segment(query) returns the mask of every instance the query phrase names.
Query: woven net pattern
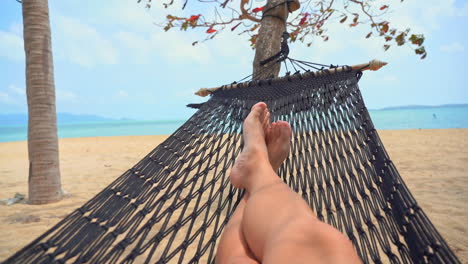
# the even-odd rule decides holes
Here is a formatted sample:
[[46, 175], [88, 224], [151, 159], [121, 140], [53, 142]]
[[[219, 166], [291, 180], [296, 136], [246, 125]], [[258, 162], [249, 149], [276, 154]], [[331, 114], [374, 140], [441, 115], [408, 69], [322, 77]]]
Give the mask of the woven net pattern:
[[218, 239], [242, 196], [242, 192], [229, 183], [229, 171], [242, 147], [242, 122], [253, 104], [259, 101], [265, 101], [270, 109], [272, 121], [283, 120], [290, 122], [293, 132], [290, 154], [278, 172], [279, 176], [308, 203], [319, 219], [337, 228], [351, 240], [364, 263], [460, 263], [413, 198], [386, 152], [373, 125], [358, 87], [360, 72], [351, 71], [306, 78], [299, 76], [284, 81], [251, 83], [240, 88], [215, 92], [186, 123], [139, 162], [93, 198], [23, 249], [8, 259], [4, 263], [214, 263]]

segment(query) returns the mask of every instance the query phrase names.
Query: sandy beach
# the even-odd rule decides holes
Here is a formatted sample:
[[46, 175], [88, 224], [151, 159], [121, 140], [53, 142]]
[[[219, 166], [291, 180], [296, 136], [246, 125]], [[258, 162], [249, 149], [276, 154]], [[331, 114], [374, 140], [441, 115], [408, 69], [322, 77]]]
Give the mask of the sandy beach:
[[[468, 199], [468, 129], [436, 129], [432, 130], [384, 130], [379, 133], [390, 156], [415, 198], [453, 250], [463, 263], [468, 263]], [[0, 205], [0, 261], [11, 255], [58, 222], [61, 219], [88, 200], [137, 162], [164, 140], [168, 136], [129, 136], [121, 137], [68, 138], [60, 140], [60, 163], [63, 188], [67, 194], [63, 200], [54, 204], [35, 206], [22, 203], [10, 206]], [[0, 199], [13, 197], [16, 193], [27, 194], [28, 163], [27, 150], [27, 142], [0, 143]]]

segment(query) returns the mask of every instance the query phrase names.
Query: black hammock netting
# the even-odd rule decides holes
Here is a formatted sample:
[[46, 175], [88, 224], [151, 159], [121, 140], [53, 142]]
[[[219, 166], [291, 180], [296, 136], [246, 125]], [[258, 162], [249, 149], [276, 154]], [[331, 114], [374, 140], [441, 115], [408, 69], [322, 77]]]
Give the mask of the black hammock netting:
[[243, 83], [240, 88], [216, 91], [185, 124], [139, 162], [93, 198], [23, 249], [8, 259], [6, 263], [214, 263], [217, 241], [243, 193], [229, 183], [229, 171], [242, 147], [242, 123], [252, 105], [259, 101], [265, 101], [270, 109], [272, 121], [283, 120], [290, 122], [293, 132], [290, 154], [278, 172], [279, 176], [308, 203], [319, 219], [335, 227], [349, 237], [364, 263], [460, 263], [412, 196], [386, 152], [373, 125], [358, 87], [360, 71], [350, 70], [319, 76], [297, 74], [284, 80]]

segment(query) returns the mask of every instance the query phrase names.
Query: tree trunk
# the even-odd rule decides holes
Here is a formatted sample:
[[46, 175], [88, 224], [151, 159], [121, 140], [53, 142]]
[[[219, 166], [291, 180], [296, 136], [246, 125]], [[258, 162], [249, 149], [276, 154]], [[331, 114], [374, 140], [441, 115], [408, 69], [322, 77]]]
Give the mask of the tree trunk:
[[281, 38], [282, 34], [286, 29], [285, 21], [287, 21], [289, 11], [293, 12], [299, 8], [299, 1], [297, 0], [289, 2], [289, 9], [284, 2], [288, 0], [269, 0], [264, 8], [264, 18], [262, 19], [257, 40], [255, 56], [253, 66], [253, 80], [265, 79], [278, 76], [280, 69], [280, 65], [279, 63], [272, 65], [273, 63], [264, 66], [260, 66], [260, 62], [278, 53], [281, 48]]
[[28, 111], [29, 118], [28, 123], [29, 187], [29, 203], [34, 204], [43, 204], [61, 200], [62, 196], [59, 163], [56, 115], [54, 78], [48, 3], [48, 0], [22, 0], [24, 35], [24, 44], [26, 59], [26, 80]]

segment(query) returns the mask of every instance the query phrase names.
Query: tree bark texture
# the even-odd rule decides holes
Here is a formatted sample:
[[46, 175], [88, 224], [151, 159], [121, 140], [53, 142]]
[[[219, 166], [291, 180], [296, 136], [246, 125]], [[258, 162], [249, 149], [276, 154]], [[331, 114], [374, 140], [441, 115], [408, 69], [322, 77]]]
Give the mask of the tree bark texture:
[[287, 21], [289, 11], [293, 12], [299, 8], [299, 0], [291, 1], [289, 4], [289, 10], [284, 2], [288, 0], [269, 0], [265, 6], [262, 20], [257, 39], [255, 56], [253, 66], [253, 80], [257, 80], [278, 77], [280, 69], [280, 65], [279, 63], [272, 65], [272, 63], [262, 66], [261, 67], [260, 62], [278, 53], [281, 48], [281, 40], [282, 34], [286, 29], [285, 21]]
[[29, 166], [29, 203], [34, 204], [42, 204], [59, 201], [62, 197], [59, 162], [55, 96], [54, 74], [51, 41], [48, 0], [22, 0], [24, 46], [26, 58], [26, 80], [28, 111], [28, 144]]

